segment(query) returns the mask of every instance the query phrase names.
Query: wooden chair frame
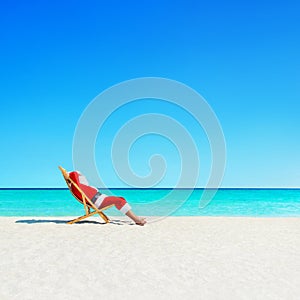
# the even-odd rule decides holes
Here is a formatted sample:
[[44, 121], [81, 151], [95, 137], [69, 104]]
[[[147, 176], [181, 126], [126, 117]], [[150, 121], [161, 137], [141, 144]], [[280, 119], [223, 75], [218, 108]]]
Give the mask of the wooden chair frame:
[[[97, 214], [106, 222], [104, 223], [109, 223], [109, 218], [102, 212], [105, 210], [113, 206], [114, 205], [110, 205], [105, 207], [101, 209], [98, 209], [94, 204], [79, 187], [74, 181], [70, 178], [68, 173], [63, 167], [59, 166], [60, 171], [61, 171], [64, 178], [71, 193], [75, 198], [77, 200], [82, 204], [84, 205], [85, 213], [86, 214], [68, 222], [66, 223], [71, 224], [72, 224], [77, 222], [94, 215]], [[82, 201], [72, 192], [71, 185], [75, 186], [76, 189], [81, 193]], [[93, 211], [90, 210], [93, 209]]]

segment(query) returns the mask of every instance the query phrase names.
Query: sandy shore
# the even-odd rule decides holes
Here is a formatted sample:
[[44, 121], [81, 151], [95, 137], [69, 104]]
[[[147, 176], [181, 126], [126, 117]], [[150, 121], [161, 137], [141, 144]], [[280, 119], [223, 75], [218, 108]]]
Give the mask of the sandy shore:
[[125, 218], [106, 225], [98, 224], [99, 218], [90, 218], [91, 222], [71, 225], [64, 224], [68, 217], [61, 218], [27, 217], [29, 218], [4, 217], [0, 219], [1, 233], [1, 272], [0, 299], [102, 299], [188, 299], [300, 299], [300, 218], [256, 218], [170, 217], [160, 221], [151, 223], [143, 227], [129, 225]]

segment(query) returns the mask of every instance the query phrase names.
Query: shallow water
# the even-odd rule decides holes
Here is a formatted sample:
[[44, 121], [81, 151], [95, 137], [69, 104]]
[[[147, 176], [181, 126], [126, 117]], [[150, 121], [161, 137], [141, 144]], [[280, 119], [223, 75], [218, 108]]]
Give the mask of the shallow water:
[[[268, 217], [279, 216], [283, 217], [292, 216], [300, 216], [300, 189], [222, 189], [218, 190], [215, 196], [209, 204], [203, 208], [199, 208], [199, 202], [204, 189], [190, 190], [154, 189], [114, 189], [101, 191], [107, 194], [119, 195], [125, 197], [137, 214], [147, 216], [163, 216], [167, 215], [180, 216], [245, 216]], [[73, 197], [67, 189], [0, 189], [0, 216], [68, 216], [79, 215], [83, 213], [83, 206], [77, 201]], [[122, 215], [113, 207], [107, 211], [109, 215]]]

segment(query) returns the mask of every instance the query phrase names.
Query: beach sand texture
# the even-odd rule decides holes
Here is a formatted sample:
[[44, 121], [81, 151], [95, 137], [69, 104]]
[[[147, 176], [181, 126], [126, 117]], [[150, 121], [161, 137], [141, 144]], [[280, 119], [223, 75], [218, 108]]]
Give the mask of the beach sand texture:
[[300, 218], [256, 218], [222, 217], [169, 217], [142, 227], [130, 225], [128, 219], [115, 217], [113, 223], [104, 225], [99, 224], [101, 218], [89, 218], [90, 222], [72, 225], [64, 224], [68, 217], [57, 218], [35, 217], [20, 218], [16, 217], [1, 217], [0, 221], [1, 231], [1, 278], [0, 299], [153, 299], [300, 299]]

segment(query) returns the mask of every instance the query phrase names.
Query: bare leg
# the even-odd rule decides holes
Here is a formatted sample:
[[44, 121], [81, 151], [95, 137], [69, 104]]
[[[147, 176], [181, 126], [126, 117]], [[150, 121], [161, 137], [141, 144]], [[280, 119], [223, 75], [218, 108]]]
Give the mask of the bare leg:
[[143, 226], [146, 222], [145, 218], [139, 217], [134, 214], [130, 209], [126, 214], [129, 218], [130, 218], [138, 225]]

